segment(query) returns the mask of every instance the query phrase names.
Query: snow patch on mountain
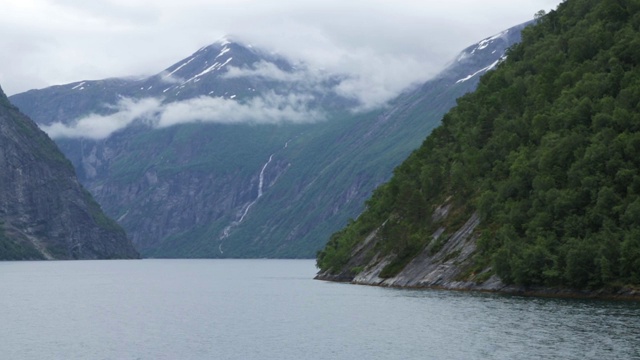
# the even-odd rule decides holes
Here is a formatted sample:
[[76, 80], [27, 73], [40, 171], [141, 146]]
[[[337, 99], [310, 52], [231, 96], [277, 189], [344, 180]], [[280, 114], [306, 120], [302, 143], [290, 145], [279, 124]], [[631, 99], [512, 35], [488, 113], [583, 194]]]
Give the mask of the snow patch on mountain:
[[456, 81], [456, 84], [464, 82], [472, 78], [477, 75], [491, 70], [497, 66], [499, 64], [506, 59], [506, 56], [502, 56], [502, 57], [495, 61], [493, 63], [486, 67], [479, 70], [472, 74], [467, 76], [467, 77], [460, 79]]
[[[460, 53], [457, 59], [457, 62], [460, 62], [476, 54], [477, 51], [483, 50], [487, 48], [491, 45], [497, 40], [505, 38], [509, 34], [509, 30], [504, 31], [497, 34], [482, 40], [475, 45], [472, 50], [466, 50]], [[496, 50], [492, 50], [491, 54], [495, 54]]]
[[485, 39], [479, 42], [478, 45], [477, 50], [482, 50], [488, 47], [494, 40], [499, 39], [507, 35], [507, 34], [509, 30], [506, 30], [502, 32], [491, 37]]
[[212, 65], [194, 76], [190, 78], [183, 83], [183, 85], [200, 77], [208, 73], [222, 69], [225, 66], [233, 59], [233, 57], [229, 57], [224, 63], [221, 63], [217, 62]]
[[[73, 87], [72, 86], [72, 90], [73, 90], [83, 87], [83, 85], [87, 82], [80, 82], [79, 84]], [[81, 88], [80, 90], [82, 90]]]
[[168, 77], [172, 76], [175, 73], [190, 63], [195, 59], [195, 57], [191, 57], [188, 61], [186, 61], [182, 64], [180, 65], [175, 69], [166, 75]]
[[225, 54], [230, 51], [230, 48], [226, 47], [224, 47], [216, 57], [215, 59], [217, 59]]

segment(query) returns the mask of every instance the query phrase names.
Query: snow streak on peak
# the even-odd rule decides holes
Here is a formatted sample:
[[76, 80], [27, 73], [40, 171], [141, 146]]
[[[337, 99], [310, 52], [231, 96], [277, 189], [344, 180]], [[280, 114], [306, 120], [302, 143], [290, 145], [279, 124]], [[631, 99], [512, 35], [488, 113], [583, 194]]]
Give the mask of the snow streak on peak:
[[207, 68], [184, 82], [186, 83], [198, 78], [210, 72], [218, 70], [222, 68], [230, 62], [230, 61], [234, 58], [230, 57], [223, 63], [221, 63], [217, 62]]
[[[176, 64], [169, 68], [162, 74], [162, 78], [169, 82], [173, 82], [184, 85], [186, 83], [195, 80], [197, 81], [199, 77], [215, 70], [219, 70], [229, 63], [232, 59], [231, 53], [232, 49], [229, 45], [233, 45], [226, 37], [212, 44], [201, 48], [189, 57]], [[210, 60], [213, 64], [209, 65]], [[228, 57], [225, 59], [224, 55]], [[187, 67], [190, 63], [192, 65]]]
[[227, 36], [222, 37], [222, 38], [215, 42], [215, 44], [217, 44], [221, 46], [225, 46], [231, 43], [231, 42], [228, 36]]
[[169, 77], [181, 69], [185, 66], [187, 65], [195, 59], [195, 57], [191, 57], [191, 58], [184, 62], [172, 71], [165, 76], [168, 77]]
[[225, 45], [218, 55], [217, 55], [215, 59], [217, 59], [222, 56], [226, 53], [230, 51], [230, 48]]
[[499, 64], [506, 59], [506, 56], [503, 56], [488, 66], [479, 70], [472, 74], [467, 76], [467, 77], [460, 79], [456, 82], [456, 84], [467, 81], [468, 80], [481, 73], [486, 72], [493, 69], [494, 68]]
[[457, 60], [459, 62], [473, 55], [478, 51], [484, 50], [491, 45], [497, 40], [503, 38], [508, 34], [509, 30], [504, 31], [499, 33], [495, 35], [482, 40], [476, 44], [476, 46], [470, 51], [466, 50], [461, 53]]
[[72, 90], [74, 90], [80, 88], [80, 90], [83, 90], [84, 89], [83, 85], [85, 84], [84, 80], [83, 82], [81, 82], [73, 87], [72, 86]]
[[477, 50], [481, 50], [485, 48], [491, 44], [494, 40], [504, 37], [508, 32], [510, 30], [506, 30], [502, 32], [491, 37], [485, 39], [479, 42], [478, 45]]

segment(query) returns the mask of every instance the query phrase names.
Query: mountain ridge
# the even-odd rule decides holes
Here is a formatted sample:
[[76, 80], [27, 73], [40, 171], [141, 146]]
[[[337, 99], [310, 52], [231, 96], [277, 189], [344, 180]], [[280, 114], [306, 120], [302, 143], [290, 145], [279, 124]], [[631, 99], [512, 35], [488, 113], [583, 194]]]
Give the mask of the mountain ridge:
[[[477, 77], [456, 84], [459, 79], [477, 72], [495, 62], [510, 44], [518, 40], [523, 24], [502, 35], [485, 41], [487, 46], [453, 64], [448, 73], [456, 78], [437, 78], [400, 96], [385, 109], [354, 113], [347, 111], [358, 103], [336, 95], [330, 88], [340, 78], [312, 79], [313, 84], [321, 84], [293, 111], [302, 114], [302, 121], [236, 123], [194, 122], [159, 128], [133, 123], [102, 139], [55, 139], [74, 164], [81, 180], [102, 204], [106, 211], [125, 227], [145, 257], [313, 257], [332, 232], [362, 211], [364, 200], [376, 186], [387, 180], [396, 165], [418, 146], [458, 96], [474, 89]], [[184, 78], [166, 92], [183, 98], [162, 102], [152, 109], [166, 112], [173, 106], [211, 101], [215, 106], [251, 104], [252, 99], [266, 93], [286, 101], [273, 104], [278, 110], [288, 109], [289, 98], [295, 103], [301, 90], [306, 91], [304, 79], [284, 66], [269, 65], [267, 60], [252, 63], [261, 65], [235, 68], [231, 73], [211, 70], [196, 83], [194, 76], [216, 64], [215, 58], [221, 54], [219, 65], [235, 55], [230, 44], [212, 46], [208, 60], [194, 60], [205, 47], [166, 69]], [[43, 124], [58, 122], [71, 126], [73, 117], [99, 111], [102, 98], [118, 102], [115, 90], [84, 98], [63, 103], [50, 102], [58, 88], [16, 94], [10, 99]], [[323, 120], [307, 121], [308, 109], [327, 109]], [[83, 95], [81, 81], [64, 86], [65, 91]], [[146, 96], [148, 87], [136, 85], [132, 95]], [[187, 87], [200, 86], [195, 98], [187, 98]], [[112, 108], [96, 119], [105, 120], [120, 110]], [[245, 96], [237, 89], [257, 89]], [[154, 84], [150, 91], [165, 91]], [[222, 101], [215, 96], [226, 93]], [[263, 194], [258, 197], [261, 183]]]

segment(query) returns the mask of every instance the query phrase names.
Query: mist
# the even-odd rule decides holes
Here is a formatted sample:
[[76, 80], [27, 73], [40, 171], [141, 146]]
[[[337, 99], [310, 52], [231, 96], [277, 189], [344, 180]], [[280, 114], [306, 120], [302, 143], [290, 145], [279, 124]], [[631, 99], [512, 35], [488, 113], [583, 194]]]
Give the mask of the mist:
[[552, 10], [561, 0], [484, 1], [458, 0], [435, 2], [360, 0], [346, 1], [322, 0], [265, 2], [253, 0], [187, 0], [177, 1], [161, 0], [97, 1], [75, 0], [6, 0], [3, 4], [0, 20], [0, 82], [8, 95], [36, 88], [75, 82], [81, 80], [156, 74], [200, 47], [208, 45], [222, 36], [231, 35], [289, 58], [302, 60], [313, 68], [322, 69], [330, 73], [349, 73], [354, 79], [341, 88], [347, 94], [353, 94], [358, 89], [377, 88], [363, 100], [363, 106], [379, 101], [418, 80], [424, 80], [438, 71], [462, 49], [476, 41], [528, 20], [540, 9]]
[[84, 138], [96, 140], [107, 138], [116, 132], [125, 128], [135, 122], [142, 123], [152, 129], [172, 126], [187, 123], [195, 122], [229, 124], [267, 124], [290, 123], [308, 123], [324, 120], [325, 116], [321, 111], [309, 109], [308, 103], [314, 99], [309, 95], [278, 95], [271, 91], [261, 96], [244, 101], [237, 101], [233, 99], [203, 96], [183, 101], [166, 103], [161, 98], [145, 98], [137, 100], [123, 97], [116, 105], [104, 105], [113, 112], [107, 115], [102, 115], [93, 113], [68, 124], [58, 122], [40, 127], [53, 139], [64, 138]]

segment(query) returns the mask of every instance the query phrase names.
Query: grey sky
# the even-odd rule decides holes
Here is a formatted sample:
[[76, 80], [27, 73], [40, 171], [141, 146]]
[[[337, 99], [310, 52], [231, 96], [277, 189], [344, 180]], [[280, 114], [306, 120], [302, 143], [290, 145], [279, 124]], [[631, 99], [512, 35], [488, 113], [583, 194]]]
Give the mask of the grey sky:
[[81, 80], [156, 73], [225, 35], [295, 58], [304, 60], [324, 70], [348, 72], [367, 78], [366, 86], [374, 85], [392, 94], [414, 81], [424, 80], [441, 68], [465, 47], [507, 28], [531, 19], [536, 11], [554, 9], [561, 0], [471, 0], [425, 1], [393, 0], [283, 0], [277, 1], [233, 0], [4, 0], [0, 14], [0, 84], [8, 95], [32, 89]]

